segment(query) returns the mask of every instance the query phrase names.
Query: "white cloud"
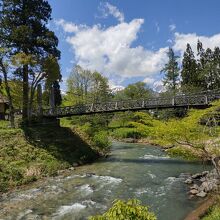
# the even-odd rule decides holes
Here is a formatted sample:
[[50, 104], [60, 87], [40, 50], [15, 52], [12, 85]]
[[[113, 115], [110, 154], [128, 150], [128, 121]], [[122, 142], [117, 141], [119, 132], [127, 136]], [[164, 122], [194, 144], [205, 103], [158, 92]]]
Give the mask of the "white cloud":
[[175, 30], [176, 29], [176, 25], [175, 24], [171, 24], [170, 26], [169, 24], [169, 28], [171, 32]]
[[150, 77], [147, 77], [142, 81], [148, 85], [152, 85], [155, 81], [155, 79]]
[[61, 26], [65, 32], [69, 33], [73, 33], [78, 31], [78, 26], [71, 22], [67, 22], [63, 19], [58, 19], [60, 20], [55, 20], [55, 24], [58, 26]]
[[209, 47], [209, 48], [213, 49], [217, 46], [219, 46], [220, 48], [220, 34], [217, 34], [209, 37], [207, 36], [200, 36], [195, 33], [183, 34], [176, 32], [175, 35], [174, 43], [173, 48], [175, 51], [179, 51], [183, 56], [183, 54], [186, 48], [187, 43], [189, 43], [191, 46], [196, 56], [197, 47], [197, 43], [199, 39], [203, 44], [203, 46], [205, 49]]
[[[137, 76], [146, 76], [153, 75], [159, 72], [167, 59], [166, 54], [167, 48], [161, 48], [157, 51], [147, 50], [141, 46], [132, 47], [132, 43], [136, 40], [139, 32], [144, 21], [143, 19], [135, 19], [128, 23], [124, 22], [117, 25], [106, 28], [103, 28], [99, 25], [95, 25], [91, 27], [85, 26], [81, 27], [77, 26], [75, 33], [67, 38], [67, 42], [71, 45], [74, 50], [76, 60], [78, 64], [86, 68], [99, 71], [106, 74], [109, 77], [115, 75], [122, 79]], [[68, 27], [68, 22], [63, 22], [60, 24], [63, 28]]]
[[[147, 49], [142, 46], [133, 46], [133, 44], [137, 39], [144, 21], [143, 19], [134, 19], [129, 22], [124, 22], [124, 14], [121, 12], [114, 6], [108, 3], [104, 3], [102, 6], [104, 16], [107, 16], [111, 15], [118, 19], [119, 23], [114, 26], [104, 27], [100, 25], [87, 26], [82, 24], [78, 25], [71, 22], [68, 22], [62, 19], [55, 21], [56, 25], [63, 28], [64, 32], [68, 33], [66, 40], [71, 46], [74, 52], [74, 61], [83, 67], [92, 70], [96, 70], [104, 74], [111, 80], [111, 88], [119, 88], [120, 84], [126, 79], [134, 77], [143, 77], [145, 82], [158, 91], [162, 91], [163, 87], [163, 82], [159, 79], [163, 76], [158, 76], [160, 71], [167, 61], [167, 53], [168, 45], [157, 50]], [[179, 52], [182, 56], [186, 48], [186, 44], [189, 42], [195, 52], [198, 39], [202, 42], [205, 48], [209, 47], [212, 49], [216, 46], [220, 46], [220, 33], [212, 36], [200, 36], [195, 33], [190, 33], [186, 34], [177, 32], [173, 33], [173, 37], [166, 42], [173, 47], [175, 52]], [[171, 32], [174, 32], [176, 28], [176, 24], [171, 24], [169, 27]], [[155, 25], [158, 33], [160, 30], [159, 25], [156, 21]]]
[[102, 12], [103, 17], [109, 17], [107, 16], [111, 15], [117, 19], [118, 21], [122, 23], [123, 21], [124, 23], [124, 14], [121, 12], [119, 10], [116, 6], [111, 5], [111, 4], [107, 2], [105, 3], [101, 3], [100, 11]]

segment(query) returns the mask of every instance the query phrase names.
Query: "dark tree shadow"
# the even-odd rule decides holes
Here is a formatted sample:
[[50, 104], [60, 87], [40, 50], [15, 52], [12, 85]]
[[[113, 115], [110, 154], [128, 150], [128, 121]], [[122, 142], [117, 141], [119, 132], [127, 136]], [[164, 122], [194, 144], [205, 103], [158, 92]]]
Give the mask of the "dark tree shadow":
[[44, 149], [50, 153], [50, 154], [58, 159], [69, 163], [70, 164], [79, 163], [77, 164], [82, 164], [86, 162], [88, 163], [93, 161], [100, 157], [99, 153], [96, 150], [92, 149], [90, 145], [80, 137], [77, 133], [73, 132], [70, 128], [60, 127], [56, 125], [36, 125], [29, 127], [23, 128], [27, 141], [36, 147]]

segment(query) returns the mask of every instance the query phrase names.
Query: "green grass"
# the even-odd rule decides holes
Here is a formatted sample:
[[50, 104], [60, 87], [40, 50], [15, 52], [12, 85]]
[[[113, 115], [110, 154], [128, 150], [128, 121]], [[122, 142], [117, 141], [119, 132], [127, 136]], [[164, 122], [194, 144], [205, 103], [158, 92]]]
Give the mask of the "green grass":
[[204, 220], [219, 220], [220, 218], [220, 203], [217, 204], [217, 205], [211, 208], [207, 215], [203, 218], [201, 219]]
[[6, 191], [11, 188], [34, 181], [44, 176], [56, 175], [58, 170], [64, 169], [69, 167], [76, 163], [81, 164], [95, 160], [99, 157], [98, 148], [92, 147], [92, 143], [84, 138], [76, 132], [73, 132], [70, 128], [47, 126], [37, 126], [24, 129], [19, 128], [13, 129], [9, 128], [7, 122], [0, 120], [0, 192]]

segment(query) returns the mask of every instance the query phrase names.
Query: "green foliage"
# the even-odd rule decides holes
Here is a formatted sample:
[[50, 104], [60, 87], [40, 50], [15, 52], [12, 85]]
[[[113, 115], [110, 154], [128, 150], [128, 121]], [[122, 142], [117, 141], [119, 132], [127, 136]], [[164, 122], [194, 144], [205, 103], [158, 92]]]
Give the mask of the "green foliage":
[[110, 98], [110, 91], [108, 83], [108, 79], [104, 77], [104, 76], [97, 72], [93, 72], [84, 69], [78, 65], [77, 64], [73, 70], [67, 81], [68, 92], [67, 93], [64, 104], [69, 106], [69, 103], [75, 104], [84, 102], [95, 103], [103, 101], [108, 101]]
[[[23, 101], [20, 91], [22, 91], [22, 82], [19, 80], [13, 79], [8, 82], [9, 84], [11, 94], [14, 108], [17, 109], [21, 109], [22, 103], [22, 99]], [[6, 96], [7, 96], [6, 91], [6, 87], [4, 83], [3, 83], [1, 87], [0, 85], [0, 93], [1, 93]]]
[[115, 123], [115, 119], [110, 123], [112, 130], [113, 128], [112, 136], [118, 139], [131, 138], [133, 138], [138, 139], [147, 137], [150, 135], [152, 127], [154, 126], [155, 121], [152, 116], [151, 117], [148, 113], [140, 112], [135, 112], [137, 113], [132, 113], [131, 117], [129, 117], [127, 121], [120, 118], [116, 121], [118, 123]]
[[134, 200], [129, 200], [126, 202], [125, 202], [121, 200], [116, 200], [114, 203], [112, 208], [111, 208], [105, 213], [101, 216], [90, 217], [89, 220], [133, 220], [137, 219], [138, 220], [155, 220], [157, 219], [154, 213], [150, 212], [148, 207], [146, 206], [142, 206], [140, 202], [140, 201], [133, 199]]
[[95, 145], [96, 146], [101, 149], [109, 150], [110, 145], [110, 141], [108, 139], [108, 133], [105, 131], [101, 131], [97, 133], [96, 132], [93, 138], [93, 141]]
[[176, 57], [172, 48], [169, 48], [169, 51], [167, 53], [169, 59], [167, 64], [165, 64], [164, 68], [160, 71], [165, 72], [164, 80], [163, 78], [164, 86], [165, 86], [170, 90], [174, 92], [176, 91], [179, 78], [179, 70], [178, 63], [177, 59], [179, 58], [177, 55]]
[[67, 119], [62, 119], [61, 122], [62, 126], [65, 126], [73, 128], [82, 134], [86, 139], [91, 141], [91, 143], [100, 153], [104, 153], [104, 154], [110, 150], [110, 144], [111, 144], [108, 137], [107, 123], [109, 119], [110, 118], [103, 115], [94, 115], [90, 116], [81, 116], [77, 117], [75, 116], [71, 118]]
[[20, 129], [14, 129], [8, 128], [8, 122], [0, 121], [0, 138], [1, 142], [0, 147], [0, 192], [5, 191], [16, 186], [28, 183], [36, 180], [44, 176], [52, 176], [57, 174], [57, 171], [70, 167], [73, 163], [77, 163], [81, 164], [88, 161], [90, 162], [98, 157], [97, 149], [91, 147], [90, 143], [76, 132], [74, 134], [71, 129], [48, 126], [40, 127], [29, 127], [24, 130]]
[[[8, 60], [15, 65], [12, 69], [12, 65], [8, 65], [10, 72], [22, 79], [23, 91], [23, 95], [22, 99], [23, 103], [23, 111], [22, 113], [24, 121], [28, 118], [29, 110], [31, 111], [33, 106], [33, 100], [35, 92], [35, 88], [40, 81], [49, 76], [53, 75], [53, 72], [43, 72], [46, 70], [42, 67], [42, 63], [47, 58], [54, 57], [59, 60], [60, 56], [60, 52], [57, 48], [58, 44], [58, 39], [53, 32], [49, 30], [47, 25], [51, 18], [51, 13], [52, 11], [48, 1], [41, 0], [37, 1], [31, 0], [25, 2], [14, 0], [2, 0], [0, 10], [0, 30], [1, 46], [8, 49]], [[8, 91], [8, 98], [11, 99]], [[31, 85], [28, 84], [32, 80]]]
[[186, 159], [187, 160], [198, 160], [199, 158], [196, 154], [196, 152], [195, 151], [191, 151], [193, 150], [191, 149], [186, 148], [178, 146], [167, 150], [167, 153], [172, 157], [178, 158], [177, 157]]
[[114, 130], [111, 134], [114, 138], [119, 139], [131, 138], [135, 138], [136, 139], [141, 137], [141, 134], [139, 133], [138, 132], [135, 128], [130, 128], [124, 127], [126, 128], [122, 128], [114, 129]]
[[[220, 101], [212, 102], [212, 107], [207, 109], [199, 110], [190, 110], [187, 116], [182, 118], [172, 118], [165, 121], [161, 121], [148, 113], [142, 112], [138, 112], [134, 113], [133, 117], [126, 121], [122, 124], [113, 117], [113, 122], [110, 123], [112, 131], [111, 135], [116, 139], [133, 138], [146, 138], [147, 141], [151, 143], [157, 144], [161, 146], [169, 148], [168, 153], [172, 156], [185, 157], [183, 158], [192, 160], [200, 158], [206, 159], [212, 156], [216, 156], [220, 155], [220, 141], [218, 140], [218, 136], [220, 133], [220, 128], [214, 124], [219, 122], [212, 118], [219, 115]], [[209, 123], [207, 126], [207, 122]]]
[[201, 219], [204, 220], [219, 220], [220, 218], [220, 204], [218, 203], [219, 204], [211, 208], [207, 215], [203, 218]]
[[123, 90], [119, 91], [114, 94], [114, 99], [116, 100], [120, 100], [137, 99], [142, 99], [152, 97], [153, 93], [153, 91], [148, 87], [146, 83], [142, 82], [138, 82], [136, 83], [130, 84]]
[[199, 76], [197, 70], [197, 64], [195, 59], [194, 52], [193, 52], [191, 47], [190, 44], [187, 44], [187, 47], [185, 52], [184, 53], [183, 57], [181, 75], [182, 79], [181, 86], [187, 87], [188, 90], [188, 87], [198, 87], [200, 84]]
[[218, 89], [220, 84], [220, 66], [219, 68], [220, 60], [220, 48], [215, 46], [214, 50], [209, 49], [211, 48], [204, 49], [202, 43], [203, 42], [198, 41], [197, 46], [197, 54], [198, 58], [196, 61], [194, 54], [194, 53], [190, 45], [191, 44], [187, 44], [187, 47], [183, 57], [181, 75], [182, 81], [181, 83], [182, 91], [190, 91], [192, 92], [200, 90], [207, 90], [207, 89], [211, 90]]

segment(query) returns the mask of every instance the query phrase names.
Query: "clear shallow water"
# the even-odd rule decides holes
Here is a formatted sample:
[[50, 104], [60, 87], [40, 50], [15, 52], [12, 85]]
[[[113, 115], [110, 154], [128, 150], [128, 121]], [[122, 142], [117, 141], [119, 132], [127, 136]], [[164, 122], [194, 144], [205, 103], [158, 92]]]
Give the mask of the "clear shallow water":
[[123, 199], [136, 198], [142, 201], [142, 203], [150, 206], [151, 210], [155, 212], [159, 220], [182, 220], [189, 212], [195, 208], [199, 201], [198, 199], [188, 200], [187, 187], [183, 182], [185, 178], [181, 173], [194, 173], [209, 169], [210, 167], [195, 163], [186, 162], [182, 160], [169, 158], [159, 148], [135, 144], [117, 143], [113, 143], [112, 152], [111, 156], [93, 164], [77, 168], [71, 175], [66, 177], [62, 176], [51, 178], [43, 182], [39, 182], [36, 187], [26, 190], [14, 192], [0, 199], [0, 219], [8, 220], [13, 219], [24, 220], [28, 219], [83, 220], [92, 215], [100, 214], [107, 210], [115, 199]]

